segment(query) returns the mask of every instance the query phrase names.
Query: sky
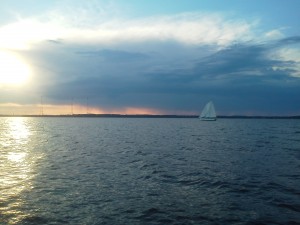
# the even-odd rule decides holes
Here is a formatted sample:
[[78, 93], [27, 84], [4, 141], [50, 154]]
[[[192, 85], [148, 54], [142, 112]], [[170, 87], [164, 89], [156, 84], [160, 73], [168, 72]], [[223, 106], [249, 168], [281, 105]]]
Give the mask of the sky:
[[300, 16], [299, 12], [300, 0], [230, 0], [226, 1], [214, 0], [92, 0], [88, 1], [82, 0], [0, 0], [0, 114], [60, 114], [99, 113], [199, 115], [207, 101], [213, 101], [218, 115], [255, 115], [282, 116], [300, 115]]

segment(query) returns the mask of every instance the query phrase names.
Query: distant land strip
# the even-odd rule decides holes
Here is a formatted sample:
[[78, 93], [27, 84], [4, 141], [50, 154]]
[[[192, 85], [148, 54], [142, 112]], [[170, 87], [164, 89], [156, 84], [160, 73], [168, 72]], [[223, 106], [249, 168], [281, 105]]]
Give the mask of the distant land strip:
[[[136, 114], [138, 115], [132, 114], [73, 114], [51, 115], [18, 115], [0, 114], [0, 117], [68, 117], [83, 118], [81, 117], [90, 118], [142, 118], [197, 118], [200, 116], [196, 115], [160, 115], [140, 114]], [[294, 116], [251, 116], [237, 115], [227, 116], [221, 115], [216, 118], [229, 119], [300, 119], [300, 115]]]

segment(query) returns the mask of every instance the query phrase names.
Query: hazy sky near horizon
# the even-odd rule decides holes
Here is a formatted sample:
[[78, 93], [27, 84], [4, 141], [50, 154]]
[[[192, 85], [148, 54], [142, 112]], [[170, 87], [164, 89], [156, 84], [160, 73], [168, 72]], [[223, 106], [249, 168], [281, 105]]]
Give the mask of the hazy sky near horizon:
[[[300, 27], [299, 0], [233, 0], [229, 1], [211, 0], [162, 0], [93, 0], [89, 1], [79, 0], [1, 0], [0, 5], [0, 113], [10, 113], [17, 108], [20, 112], [25, 109], [36, 113], [41, 102], [58, 113], [69, 112], [72, 102], [78, 112], [127, 113], [182, 114], [198, 114], [207, 101], [212, 100], [219, 114], [274, 115], [293, 115], [300, 114]], [[8, 80], [8, 76], [15, 76], [14, 81]], [[23, 78], [24, 73], [29, 77]]]

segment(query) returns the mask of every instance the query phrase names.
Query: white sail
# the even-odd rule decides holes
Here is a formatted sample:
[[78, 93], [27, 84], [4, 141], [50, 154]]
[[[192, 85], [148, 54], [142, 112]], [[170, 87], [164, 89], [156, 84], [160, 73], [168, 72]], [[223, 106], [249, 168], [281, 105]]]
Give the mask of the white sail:
[[207, 103], [204, 108], [200, 116], [198, 117], [202, 120], [216, 120], [216, 114], [214, 106], [215, 105], [211, 102], [213, 101], [211, 101]]

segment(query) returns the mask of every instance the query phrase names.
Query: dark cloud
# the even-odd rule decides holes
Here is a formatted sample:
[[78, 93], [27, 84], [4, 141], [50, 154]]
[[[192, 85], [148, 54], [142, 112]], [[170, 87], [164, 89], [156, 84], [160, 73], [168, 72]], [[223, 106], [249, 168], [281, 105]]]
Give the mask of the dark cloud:
[[299, 44], [300, 42], [300, 36], [295, 36], [291, 37], [285, 38], [279, 41], [278, 44], [278, 45], [282, 45], [295, 44]]
[[47, 41], [50, 43], [55, 44], [61, 44], [64, 42], [62, 41], [64, 40], [60, 39], [51, 40], [53, 39]]
[[124, 62], [138, 60], [143, 60], [149, 58], [149, 56], [148, 55], [136, 52], [121, 51], [117, 50], [103, 49], [104, 50], [94, 51], [79, 51], [75, 53], [85, 56], [96, 57], [100, 57], [106, 60], [114, 62]]
[[[46, 84], [42, 94], [50, 100], [60, 105], [73, 99], [81, 104], [83, 99], [88, 98], [90, 106], [102, 107], [111, 109], [123, 107], [142, 107], [153, 108], [177, 112], [182, 111], [200, 112], [204, 103], [209, 100], [213, 100], [220, 113], [229, 114], [243, 114], [247, 113], [276, 115], [300, 113], [299, 105], [300, 99], [300, 78], [291, 76], [295, 71], [293, 67], [297, 62], [270, 58], [270, 53], [280, 47], [299, 43], [300, 37], [291, 37], [276, 42], [259, 44], [253, 43], [236, 44], [212, 53], [210, 46], [201, 48], [198, 55], [193, 49], [193, 59], [181, 56], [181, 51], [168, 55], [167, 51], [163, 56], [163, 49], [157, 49], [153, 48], [151, 52], [147, 51], [116, 50], [107, 48], [93, 51], [83, 47], [64, 53], [65, 59], [58, 54], [46, 56], [48, 62], [52, 62], [53, 68], [58, 65], [55, 82]], [[203, 54], [203, 49], [209, 49], [209, 54]], [[277, 66], [280, 70], [273, 69]], [[68, 50], [77, 48], [65, 48]]]
[[[262, 45], [235, 45], [228, 48], [220, 51], [212, 55], [201, 60], [195, 68], [195, 73], [200, 74], [204, 77], [214, 78], [220, 76], [224, 78], [231, 78], [238, 79], [242, 76], [255, 76], [255, 79], [261, 80], [256, 76], [267, 76], [274, 75], [278, 73], [272, 67], [285, 67], [289, 66], [294, 62], [286, 62], [278, 60], [270, 59], [267, 54], [271, 51], [270, 46], [261, 44]], [[282, 75], [289, 75], [288, 70]], [[281, 73], [285, 71], [281, 71]]]

